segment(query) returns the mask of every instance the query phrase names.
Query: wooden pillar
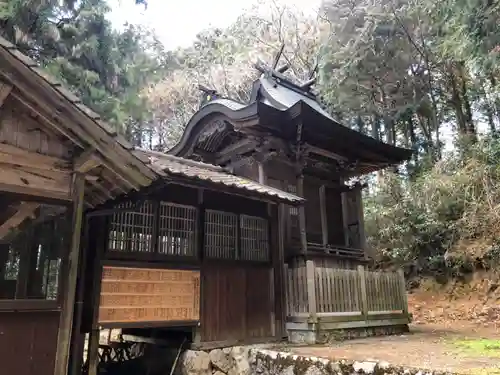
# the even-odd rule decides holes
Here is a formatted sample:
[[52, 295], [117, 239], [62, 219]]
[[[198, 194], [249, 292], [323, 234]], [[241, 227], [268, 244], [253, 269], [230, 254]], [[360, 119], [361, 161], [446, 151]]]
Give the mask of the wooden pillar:
[[406, 285], [403, 268], [398, 270], [399, 282], [399, 286], [402, 299], [401, 302], [402, 304], [401, 308], [404, 315], [408, 316], [408, 304], [406, 288]]
[[306, 260], [306, 274], [307, 290], [308, 310], [311, 323], [317, 323], [317, 312], [316, 295], [315, 290], [316, 292], [315, 277], [315, 268], [313, 260]]
[[362, 187], [360, 187], [362, 186], [356, 187], [356, 192], [357, 214], [358, 219], [359, 237], [359, 241], [360, 247], [365, 253], [365, 257], [367, 257], [366, 250], [366, 238], [364, 220], [363, 198], [362, 197]]
[[258, 182], [261, 184], [265, 185], [266, 183], [266, 178], [264, 166], [262, 162], [258, 162]]
[[[286, 238], [285, 234], [287, 217], [287, 207], [283, 204], [279, 204], [278, 209], [278, 256], [286, 267], [285, 260], [285, 244]], [[288, 302], [286, 298], [286, 290], [288, 273], [284, 271], [286, 270], [284, 266], [283, 268], [279, 273], [280, 278], [283, 286], [282, 293], [278, 295], [280, 301], [282, 305], [281, 317], [281, 332], [282, 336], [286, 336], [286, 325], [287, 309], [286, 307]]]
[[89, 341], [87, 354], [88, 368], [88, 375], [98, 375], [98, 370], [99, 358], [98, 354], [100, 333], [100, 328], [98, 319], [99, 317], [100, 297], [102, 280], [103, 264], [103, 260], [106, 249], [109, 229], [109, 224], [107, 218], [105, 216], [92, 218], [90, 219], [99, 221], [96, 223], [88, 224], [96, 228], [97, 238], [95, 242], [96, 250], [93, 266], [93, 273], [91, 301], [91, 320], [89, 336]]
[[[306, 227], [305, 206], [301, 205], [298, 209], [299, 217], [299, 227], [300, 233], [301, 249], [304, 254], [308, 253], [307, 252], [307, 242]], [[304, 198], [304, 189], [303, 185], [304, 181], [304, 177], [302, 173], [297, 177], [297, 196]]]
[[269, 235], [270, 243], [272, 267], [271, 275], [272, 287], [271, 293], [273, 306], [273, 322], [275, 329], [273, 335], [280, 339], [282, 338], [285, 333], [284, 328], [285, 310], [285, 298], [284, 261], [283, 241], [282, 241], [280, 232], [282, 224], [280, 220], [283, 214], [280, 212], [284, 210], [284, 204], [276, 205], [268, 204]]
[[328, 232], [328, 226], [326, 206], [326, 191], [325, 185], [321, 185], [319, 189], [320, 211], [321, 224], [322, 232], [322, 243], [325, 250], [326, 252], [326, 247], [328, 244], [329, 233]]
[[85, 178], [83, 174], [75, 173], [73, 181], [73, 208], [72, 235], [71, 246], [68, 259], [68, 265], [67, 282], [64, 287], [63, 304], [63, 308], [59, 325], [57, 350], [54, 375], [67, 375], [70, 349], [70, 343], [72, 332], [74, 310], [79, 266], [81, 232], [83, 220]]
[[201, 322], [204, 312], [204, 275], [204, 269], [203, 265], [205, 240], [205, 208], [204, 189], [198, 189], [197, 204], [197, 224], [196, 228], [197, 238], [197, 256], [200, 261], [200, 290], [199, 311], [200, 321], [197, 327], [193, 327], [192, 332], [192, 340], [193, 344], [199, 344], [203, 340]]
[[358, 265], [357, 269], [358, 275], [360, 281], [361, 303], [361, 310], [362, 316], [364, 317], [364, 321], [368, 319], [368, 302], [367, 298], [366, 277], [365, 270], [363, 265]]
[[349, 192], [348, 191], [346, 192], [342, 192], [341, 195], [342, 216], [343, 220], [344, 245], [348, 247], [349, 247], [349, 242], [350, 237], [349, 230], [349, 220], [350, 216], [348, 204], [348, 196]]

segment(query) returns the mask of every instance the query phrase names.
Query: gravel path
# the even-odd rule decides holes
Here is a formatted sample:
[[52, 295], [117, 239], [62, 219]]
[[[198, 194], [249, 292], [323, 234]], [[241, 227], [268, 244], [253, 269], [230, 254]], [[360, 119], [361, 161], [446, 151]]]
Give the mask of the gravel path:
[[393, 364], [436, 370], [449, 371], [472, 375], [478, 374], [500, 374], [500, 351], [490, 350], [483, 352], [475, 350], [461, 349], [457, 342], [464, 340], [500, 340], [500, 325], [481, 326], [468, 322], [459, 322], [455, 321], [446, 325], [431, 324], [411, 326], [411, 333], [403, 335], [350, 340], [327, 346], [291, 347], [290, 351], [301, 355], [323, 357], [335, 359], [370, 360], [386, 361]]

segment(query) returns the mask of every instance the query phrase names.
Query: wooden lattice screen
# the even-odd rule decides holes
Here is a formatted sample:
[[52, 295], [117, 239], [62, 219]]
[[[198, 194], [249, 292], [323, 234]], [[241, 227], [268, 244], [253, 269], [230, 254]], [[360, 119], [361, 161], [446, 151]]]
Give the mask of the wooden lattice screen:
[[[152, 252], [152, 240], [154, 217], [154, 206], [152, 202], [146, 201], [133, 211], [120, 212], [113, 214], [111, 219], [108, 248], [110, 251], [129, 252]], [[127, 202], [119, 205], [118, 208], [123, 209], [131, 208], [133, 203]]]
[[160, 202], [160, 217], [158, 250], [160, 254], [183, 256], [192, 256], [196, 255], [196, 229], [197, 211], [195, 207], [181, 205], [170, 203]]
[[[155, 252], [168, 256], [176, 256], [193, 257], [197, 256], [198, 211], [196, 207], [164, 202], [155, 203], [147, 201], [134, 208], [131, 203], [124, 203], [117, 207], [125, 211], [114, 213], [111, 217], [108, 250], [113, 252], [132, 253], [136, 252], [149, 253]], [[254, 261], [269, 261], [270, 255], [268, 220], [258, 217], [237, 214], [214, 210], [205, 210], [205, 221], [204, 256], [210, 258]], [[157, 223], [157, 246], [153, 248], [154, 223]], [[154, 221], [157, 216], [158, 222]]]
[[205, 247], [205, 256], [211, 258], [233, 259], [237, 259], [237, 226], [238, 218], [236, 214], [213, 210], [206, 210], [205, 215], [205, 239], [204, 243]]
[[262, 218], [244, 215], [241, 215], [240, 219], [241, 235], [241, 260], [262, 261], [269, 261], [269, 240], [268, 221]]

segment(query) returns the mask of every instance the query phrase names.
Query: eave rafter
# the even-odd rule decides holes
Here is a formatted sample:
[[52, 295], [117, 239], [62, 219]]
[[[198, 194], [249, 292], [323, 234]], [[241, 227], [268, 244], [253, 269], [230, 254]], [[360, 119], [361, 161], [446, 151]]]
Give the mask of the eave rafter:
[[5, 101], [9, 96], [13, 88], [13, 86], [5, 82], [0, 81], [0, 108], [2, 107]]

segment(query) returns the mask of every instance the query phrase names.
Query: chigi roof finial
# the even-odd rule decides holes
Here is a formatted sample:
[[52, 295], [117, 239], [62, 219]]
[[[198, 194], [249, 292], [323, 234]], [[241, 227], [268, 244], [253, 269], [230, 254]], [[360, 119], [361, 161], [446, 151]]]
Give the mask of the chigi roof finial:
[[219, 96], [218, 92], [214, 89], [207, 88], [206, 86], [199, 84], [198, 87], [199, 90], [202, 91], [202, 95], [199, 108], [203, 107], [207, 103], [216, 99], [220, 97]]

